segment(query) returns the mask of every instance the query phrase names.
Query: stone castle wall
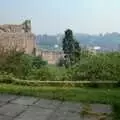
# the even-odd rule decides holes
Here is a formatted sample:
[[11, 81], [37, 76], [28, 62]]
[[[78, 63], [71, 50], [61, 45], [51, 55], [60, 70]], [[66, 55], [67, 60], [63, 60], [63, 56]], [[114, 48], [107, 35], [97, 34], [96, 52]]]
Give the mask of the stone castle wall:
[[9, 49], [16, 48], [18, 50], [22, 50], [24, 49], [27, 54], [32, 54], [34, 50], [36, 47], [35, 39], [35, 35], [31, 33], [31, 28], [30, 21], [25, 21], [23, 24], [19, 25], [0, 25], [0, 47], [4, 47], [5, 49]]
[[24, 49], [27, 54], [32, 54], [33, 50], [35, 47], [35, 38], [34, 34], [30, 33], [1, 33], [0, 36], [0, 46], [5, 48], [8, 49], [16, 48], [18, 50], [23, 50]]
[[43, 59], [44, 60], [48, 61], [49, 64], [56, 64], [58, 62], [59, 58], [63, 57], [63, 53], [61, 52], [49, 51], [45, 51], [36, 49], [36, 43], [35, 39], [36, 39], [34, 34], [31, 33], [31, 22], [28, 20], [26, 20], [23, 24], [17, 25], [8, 25], [10, 24], [4, 25], [0, 25], [0, 47], [4, 47], [6, 49], [11, 49], [16, 48], [18, 50], [23, 50], [24, 48], [25, 52], [25, 53], [30, 54], [40, 55]]
[[6, 25], [0, 25], [0, 33], [13, 32], [11, 33], [20, 32], [24, 32], [23, 25], [10, 25], [4, 24]]
[[36, 54], [41, 56], [43, 59], [44, 60], [48, 62], [48, 64], [56, 64], [60, 58], [64, 56], [63, 52], [49, 51], [45, 50], [47, 51], [40, 50], [37, 50]]

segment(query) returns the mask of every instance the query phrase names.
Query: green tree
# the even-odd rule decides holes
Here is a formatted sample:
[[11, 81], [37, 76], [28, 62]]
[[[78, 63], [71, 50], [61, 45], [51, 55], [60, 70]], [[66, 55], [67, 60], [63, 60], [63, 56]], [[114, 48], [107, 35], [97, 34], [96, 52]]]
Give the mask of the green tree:
[[72, 30], [68, 29], [65, 31], [65, 37], [63, 39], [63, 49], [65, 56], [64, 55], [65, 63], [65, 67], [68, 67], [74, 64], [79, 60], [80, 60], [80, 55], [81, 49], [79, 43], [74, 39]]
[[38, 69], [47, 64], [47, 62], [43, 60], [41, 56], [35, 56], [34, 55], [32, 64], [33, 68], [37, 68]]

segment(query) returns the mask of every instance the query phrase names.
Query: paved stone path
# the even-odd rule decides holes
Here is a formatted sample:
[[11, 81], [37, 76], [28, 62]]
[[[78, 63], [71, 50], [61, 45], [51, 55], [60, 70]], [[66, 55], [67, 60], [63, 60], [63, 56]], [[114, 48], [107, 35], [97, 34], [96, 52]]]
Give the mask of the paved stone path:
[[[21, 96], [9, 95], [0, 94], [0, 120], [98, 120], [95, 118], [91, 118], [91, 119], [87, 117], [83, 118], [80, 114], [81, 110], [82, 110], [83, 104], [78, 103], [66, 102], [61, 102], [56, 100], [52, 100], [38, 99], [39, 98]], [[96, 112], [111, 113], [111, 107], [108, 105], [95, 104], [91, 104], [91, 106], [92, 110]]]

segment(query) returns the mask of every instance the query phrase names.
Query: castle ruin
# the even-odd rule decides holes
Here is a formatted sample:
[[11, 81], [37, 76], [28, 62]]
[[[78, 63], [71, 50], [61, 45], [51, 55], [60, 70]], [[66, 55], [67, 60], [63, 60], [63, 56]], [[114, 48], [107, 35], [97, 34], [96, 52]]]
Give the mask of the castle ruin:
[[41, 56], [43, 59], [44, 60], [48, 62], [48, 64], [56, 64], [59, 60], [59, 59], [64, 57], [64, 53], [59, 51], [60, 52], [56, 51], [52, 51], [44, 50], [37, 49], [36, 51], [36, 55], [39, 56]]
[[35, 35], [31, 32], [31, 22], [30, 20], [26, 20], [25, 22], [19, 25], [9, 25], [11, 24], [0, 25], [0, 47], [2, 47], [6, 49], [10, 49], [15, 48], [18, 50], [24, 50], [25, 52], [25, 53], [29, 54], [33, 54], [36, 47], [35, 39]]
[[36, 39], [35, 35], [31, 32], [31, 22], [30, 20], [26, 20], [26, 21], [19, 25], [12, 25], [10, 24], [0, 25], [0, 48], [8, 49], [12, 49], [16, 48], [16, 50], [21, 51], [19, 50], [24, 50], [26, 54], [34, 55], [39, 56], [41, 56], [43, 59], [44, 60], [48, 61], [48, 64], [56, 64], [61, 56], [62, 57], [63, 57], [63, 53], [62, 52], [48, 51], [44, 51], [40, 49], [37, 49], [36, 44]]

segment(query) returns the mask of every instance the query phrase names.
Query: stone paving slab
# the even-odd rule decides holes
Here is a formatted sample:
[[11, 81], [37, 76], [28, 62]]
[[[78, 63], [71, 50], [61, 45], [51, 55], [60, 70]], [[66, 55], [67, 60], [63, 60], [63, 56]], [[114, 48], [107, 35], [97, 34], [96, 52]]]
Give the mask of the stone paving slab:
[[[100, 120], [95, 116], [87, 116], [87, 115], [83, 118], [86, 120]], [[104, 119], [103, 118], [103, 120], [104, 120]]]
[[0, 115], [0, 120], [13, 120], [12, 117], [11, 117]]
[[19, 114], [24, 111], [27, 107], [28, 106], [25, 106], [17, 104], [9, 104], [11, 103], [5, 105], [1, 107], [0, 108], [0, 114], [13, 117], [17, 116]]
[[47, 120], [47, 119], [53, 112], [53, 110], [51, 109], [45, 109], [37, 107], [30, 107], [28, 110], [23, 113], [17, 118], [14, 120]]
[[60, 101], [54, 100], [50, 100], [40, 99], [39, 101], [35, 103], [35, 106], [38, 106], [43, 108], [54, 109], [60, 105], [62, 103]]
[[6, 103], [2, 101], [2, 103], [0, 100], [0, 107], [6, 104]]
[[61, 112], [63, 111], [55, 111], [57, 112], [53, 114], [49, 120], [83, 120], [83, 119], [79, 113], [63, 112], [65, 111]]
[[75, 103], [67, 102], [63, 102], [59, 108], [59, 110], [66, 112], [80, 112], [82, 108], [83, 105], [79, 103]]
[[62, 111], [58, 110], [57, 110], [53, 113], [55, 114], [52, 114], [49, 120], [64, 120], [67, 116], [67, 112]]
[[17, 98], [18, 97], [14, 95], [10, 95], [0, 94], [0, 101], [3, 102], [10, 102], [12, 100]]
[[[85, 105], [86, 104], [78, 103], [66, 102], [62, 102], [55, 100], [37, 99], [39, 98], [21, 96], [7, 95], [2, 95], [4, 94], [0, 95], [0, 120], [98, 120], [97, 118], [93, 116], [93, 117], [86, 116], [82, 117], [80, 113]], [[90, 104], [91, 108], [93, 112], [102, 113], [106, 113], [110, 114], [112, 111], [112, 109], [110, 105], [98, 104]]]
[[20, 97], [12, 101], [11, 103], [14, 103], [24, 105], [32, 105], [39, 100], [39, 99], [32, 97], [27, 97], [23, 96], [21, 97]]
[[70, 111], [67, 115], [66, 120], [84, 120], [80, 114], [78, 113], [70, 113]]
[[104, 113], [108, 113], [109, 115], [112, 111], [112, 107], [109, 105], [101, 104], [103, 105], [99, 104], [93, 104], [89, 105], [91, 106], [93, 112]]

